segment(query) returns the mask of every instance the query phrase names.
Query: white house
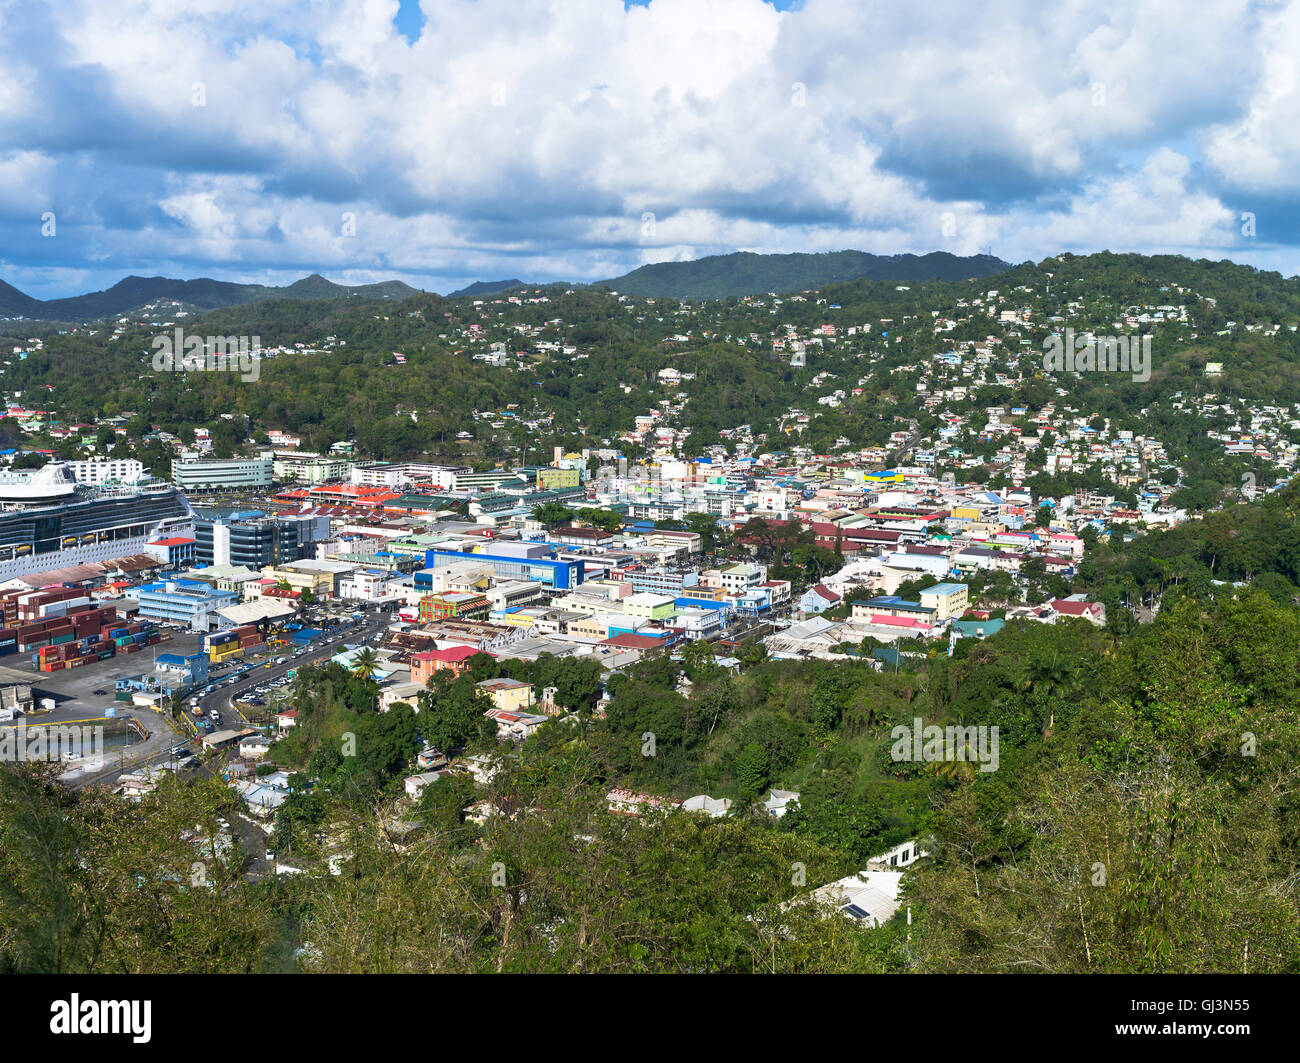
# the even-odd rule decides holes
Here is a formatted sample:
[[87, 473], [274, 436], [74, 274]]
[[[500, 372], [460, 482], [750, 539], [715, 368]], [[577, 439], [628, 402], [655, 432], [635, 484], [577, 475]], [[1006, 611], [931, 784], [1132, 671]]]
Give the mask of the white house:
[[261, 735], [253, 735], [242, 739], [239, 744], [239, 756], [248, 759], [260, 759], [266, 755], [271, 745], [270, 739]]
[[414, 800], [418, 799], [424, 788], [439, 779], [442, 773], [435, 771], [429, 771], [405, 777], [405, 789], [407, 796]]
[[791, 803], [798, 803], [799, 793], [772, 788], [769, 797], [764, 801], [763, 806], [768, 815], [777, 818], [783, 817]]
[[898, 894], [903, 873], [899, 871], [863, 871], [817, 888], [811, 895], [815, 901], [834, 908], [837, 912], [871, 927], [877, 927], [891, 919], [899, 907]]
[[732, 805], [731, 798], [715, 799], [707, 795], [698, 795], [685, 800], [681, 807], [681, 811], [701, 811], [714, 818], [719, 818], [728, 814]]

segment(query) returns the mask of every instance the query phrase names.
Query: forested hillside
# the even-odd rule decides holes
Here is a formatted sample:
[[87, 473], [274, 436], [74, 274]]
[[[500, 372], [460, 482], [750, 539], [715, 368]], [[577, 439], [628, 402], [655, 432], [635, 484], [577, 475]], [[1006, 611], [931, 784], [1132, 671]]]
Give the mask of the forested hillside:
[[[882, 673], [856, 663], [770, 661], [749, 653], [738, 675], [719, 665], [702, 643], [678, 661], [646, 660], [611, 682], [605, 718], [592, 714], [600, 670], [573, 660], [498, 663], [483, 654], [462, 679], [433, 681], [415, 705], [376, 714], [373, 685], [334, 666], [304, 669], [294, 690], [300, 725], [271, 754], [297, 775], [271, 844], [303, 874], [247, 880], [248, 853], [223, 843], [218, 817], [232, 815], [230, 791], [218, 782], [168, 783], [136, 805], [54, 786], [37, 765], [5, 765], [0, 774], [0, 968], [18, 971], [526, 971], [1275, 972], [1300, 970], [1299, 813], [1300, 741], [1293, 694], [1300, 667], [1300, 608], [1258, 591], [1187, 579], [1150, 625], [1014, 622], [986, 641], [963, 640], [952, 658], [933, 647]], [[428, 786], [414, 806], [401, 802], [402, 779], [425, 740], [489, 751], [476, 681], [499, 673], [557, 687], [578, 715], [546, 724], [487, 784], [451, 774]], [[869, 856], [904, 838], [926, 839], [931, 854], [909, 873], [904, 913], [877, 931], [819, 915], [806, 900], [810, 888], [858, 869]], [[1266, 507], [1242, 507], [1148, 541], [1146, 556], [1218, 556], [1217, 567], [1294, 565], [1248, 544], [1263, 526], [1296, 525], [1297, 488]], [[964, 763], [918, 764], [891, 756], [892, 730], [919, 717], [927, 723], [998, 727], [1002, 746], [994, 772]], [[609, 812], [605, 792], [618, 784], [679, 798], [704, 791], [733, 799], [733, 816], [720, 820], [682, 811], [628, 818]], [[777, 822], [755, 810], [770, 785], [800, 790], [800, 805]]]
[[125, 313], [162, 300], [170, 300], [185, 306], [205, 310], [240, 304], [274, 297], [313, 300], [345, 297], [401, 299], [417, 294], [415, 289], [398, 280], [357, 286], [338, 285], [316, 273], [282, 287], [253, 284], [242, 284], [209, 279], [181, 280], [159, 277], [129, 276], [106, 290], [61, 299], [37, 300], [0, 281], [0, 314], [54, 321], [85, 322]]
[[[688, 449], [735, 445], [722, 435], [744, 425], [758, 444], [779, 450], [796, 441], [814, 451], [884, 444], [902, 419], [931, 436], [942, 424], [924, 400], [933, 360], [961, 341], [991, 343], [999, 374], [949, 406], [971, 417], [992, 406], [1067, 404], [1116, 432], [1127, 430], [1159, 439], [1184, 471], [1181, 503], [1202, 509], [1239, 483], [1249, 463], [1227, 458], [1206, 430], [1230, 426], [1231, 414], [1197, 412], [1213, 394], [1223, 402], [1288, 404], [1300, 401], [1299, 282], [1233, 264], [1104, 254], [1030, 263], [981, 281], [892, 283], [859, 281], [780, 301], [727, 299], [684, 306], [665, 300], [617, 298], [597, 288], [545, 288], [481, 302], [420, 295], [404, 300], [268, 300], [212, 312], [184, 324], [190, 334], [255, 336], [267, 351], [254, 384], [227, 373], [155, 373], [149, 361], [157, 325], [133, 325], [112, 339], [104, 327], [48, 334], [44, 347], [4, 369], [7, 387], [35, 393], [61, 420], [90, 423], [124, 411], [176, 435], [204, 426], [220, 434], [226, 452], [275, 428], [301, 434], [312, 450], [350, 439], [360, 456], [384, 459], [423, 456], [488, 464], [553, 448], [610, 445], [650, 408], [671, 400], [681, 407], [662, 423], [690, 433]], [[1115, 331], [1132, 307], [1167, 301], [1188, 307], [1188, 318], [1148, 324], [1155, 336], [1149, 381], [1115, 373], [1045, 375], [1040, 346], [1068, 312], [1076, 330]], [[832, 323], [836, 332], [799, 366], [775, 346], [787, 329], [807, 330]], [[1024, 319], [1006, 340], [982, 304], [993, 290]], [[1050, 494], [1107, 486], [1086, 472], [1031, 485]], [[990, 456], [998, 444], [970, 436], [966, 451]], [[812, 411], [791, 437], [789, 417]], [[490, 423], [507, 407], [514, 419], [498, 428]], [[667, 368], [682, 375], [668, 387], [658, 377]], [[819, 401], [837, 390], [845, 396], [828, 406]], [[1225, 366], [1220, 376], [1205, 375], [1211, 362]]]
[[687, 262], [666, 262], [642, 266], [620, 277], [601, 282], [603, 286], [628, 295], [703, 300], [768, 293], [790, 293], [863, 279], [895, 283], [935, 280], [955, 281], [988, 276], [1009, 268], [1009, 264], [989, 255], [957, 256], [942, 251], [919, 256], [911, 254], [884, 256], [848, 250], [822, 253], [762, 254], [743, 252], [713, 256]]

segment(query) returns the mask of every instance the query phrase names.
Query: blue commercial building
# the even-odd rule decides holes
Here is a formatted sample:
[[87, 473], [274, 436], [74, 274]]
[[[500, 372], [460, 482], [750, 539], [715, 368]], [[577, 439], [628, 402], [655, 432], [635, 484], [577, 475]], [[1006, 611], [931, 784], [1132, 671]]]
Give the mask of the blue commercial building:
[[[425, 569], [429, 570], [460, 562], [471, 561], [492, 567], [495, 580], [500, 581], [512, 580], [537, 582], [553, 590], [568, 590], [581, 584], [585, 577], [584, 563], [580, 560], [557, 560], [554, 547], [528, 544], [532, 548], [528, 554], [513, 555], [484, 552], [467, 552], [431, 549], [425, 552]], [[417, 590], [432, 590], [432, 575], [427, 571], [414, 573], [414, 585]]]
[[195, 631], [215, 630], [219, 625], [218, 609], [238, 604], [238, 595], [231, 591], [217, 590], [208, 582], [184, 579], [146, 583], [135, 591], [134, 596], [139, 603], [141, 616], [176, 624], [183, 624]]
[[675, 598], [674, 607], [680, 609], [695, 608], [705, 610], [715, 610], [720, 612], [724, 623], [729, 622], [734, 611], [734, 607], [730, 601], [723, 601], [685, 596]]
[[209, 677], [209, 659], [207, 653], [198, 653], [190, 655], [161, 654], [156, 658], [154, 672], [122, 677], [115, 680], [115, 690], [121, 692], [134, 692], [158, 694], [167, 697], [185, 693], [206, 683]]

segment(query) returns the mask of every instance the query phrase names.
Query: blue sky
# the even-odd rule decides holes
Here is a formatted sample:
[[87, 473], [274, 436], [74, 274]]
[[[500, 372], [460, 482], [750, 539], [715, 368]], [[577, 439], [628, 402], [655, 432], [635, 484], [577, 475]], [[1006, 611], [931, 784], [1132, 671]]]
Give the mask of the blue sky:
[[1183, 0], [1045, 5], [1033, 0], [917, 0], [907, 5], [821, 0], [774, 4], [756, 0], [213, 0], [180, 6], [169, 0], [0, 1], [0, 279], [43, 298], [106, 287], [129, 273], [286, 283], [313, 270], [349, 284], [392, 277], [444, 293], [473, 279], [598, 280], [647, 263], [738, 250], [992, 251], [1011, 261], [1104, 249], [1230, 258], [1295, 275], [1300, 262], [1300, 6], [1285, 0], [1203, 0], [1191, 18]]

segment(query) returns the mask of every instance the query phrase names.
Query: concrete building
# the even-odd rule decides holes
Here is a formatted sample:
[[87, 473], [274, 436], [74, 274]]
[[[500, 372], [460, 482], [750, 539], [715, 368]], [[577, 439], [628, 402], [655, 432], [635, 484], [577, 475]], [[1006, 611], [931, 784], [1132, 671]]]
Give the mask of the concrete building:
[[273, 476], [276, 481], [286, 483], [290, 482], [316, 484], [332, 481], [346, 481], [350, 479], [355, 464], [344, 457], [305, 453], [276, 453], [273, 458]]
[[533, 693], [534, 689], [531, 683], [500, 677], [479, 682], [476, 686], [490, 697], [495, 708], [511, 712], [525, 711], [532, 708], [534, 700]]
[[262, 576], [278, 583], [286, 583], [294, 590], [311, 593], [316, 598], [337, 598], [341, 581], [355, 570], [355, 564], [304, 559], [290, 563], [263, 567]]
[[273, 462], [270, 458], [198, 459], [174, 459], [172, 472], [173, 484], [187, 492], [241, 489], [262, 489], [271, 487], [273, 480]]
[[885, 595], [863, 600], [853, 600], [852, 605], [852, 616], [854, 620], [868, 620], [876, 616], [903, 618], [932, 624], [935, 618], [935, 612], [933, 608], [918, 602], [907, 601], [895, 595]]
[[629, 616], [649, 620], [665, 620], [672, 616], [676, 610], [674, 597], [646, 592], [631, 595], [619, 601], [619, 608]]
[[965, 584], [955, 583], [941, 583], [919, 592], [920, 604], [934, 611], [934, 619], [940, 622], [959, 617], [965, 612], [968, 604], [968, 589]]
[[136, 459], [119, 459], [97, 458], [88, 460], [76, 460], [67, 462], [76, 481], [83, 484], [98, 485], [111, 482], [122, 483], [136, 482], [145, 476], [144, 464]]
[[238, 598], [233, 592], [218, 590], [208, 583], [189, 579], [148, 582], [135, 590], [135, 598], [138, 602], [140, 615], [152, 619], [185, 626], [194, 631], [215, 630], [222, 626], [218, 610], [238, 603]]
[[[546, 589], [565, 590], [583, 583], [585, 568], [582, 560], [556, 560], [554, 548], [542, 544], [511, 544], [500, 542], [492, 544], [488, 551], [476, 553], [436, 549], [427, 551], [425, 557], [425, 569], [434, 569], [457, 562], [474, 561], [488, 567], [496, 580], [530, 581], [539, 583]], [[432, 577], [418, 571], [414, 577], [416, 590], [432, 588]]]

